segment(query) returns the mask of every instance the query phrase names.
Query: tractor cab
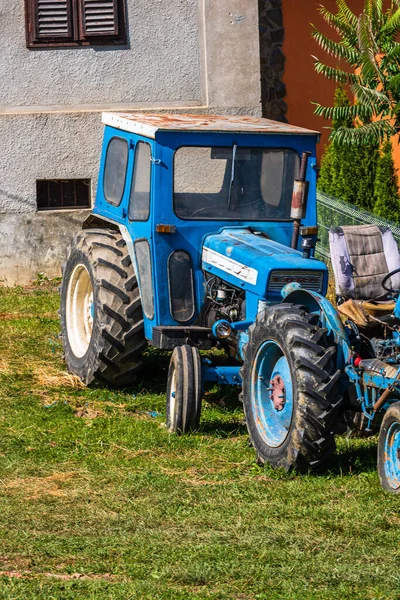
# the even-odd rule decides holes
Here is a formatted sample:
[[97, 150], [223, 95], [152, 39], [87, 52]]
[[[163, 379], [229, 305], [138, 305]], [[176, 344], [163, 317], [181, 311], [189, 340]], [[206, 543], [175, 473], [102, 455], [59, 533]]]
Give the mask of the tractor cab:
[[280, 289], [288, 282], [298, 281], [324, 293], [327, 283], [327, 272], [324, 265], [312, 259], [304, 259], [299, 251], [290, 247], [293, 234], [292, 203], [294, 187], [299, 175], [302, 154], [307, 153], [309, 160], [304, 178], [307, 182], [309, 200], [302, 222], [303, 227], [316, 227], [316, 152], [317, 132], [257, 118], [183, 115], [106, 114], [102, 116], [105, 129], [97, 198], [93, 214], [119, 228], [127, 242], [137, 275], [144, 317], [145, 336], [150, 343], [162, 348], [173, 348], [180, 340], [193, 338], [206, 340], [212, 324], [206, 314], [216, 315], [214, 308], [223, 307], [222, 315], [229, 312], [223, 296], [230, 300], [231, 316], [253, 320], [261, 302], [280, 302]]

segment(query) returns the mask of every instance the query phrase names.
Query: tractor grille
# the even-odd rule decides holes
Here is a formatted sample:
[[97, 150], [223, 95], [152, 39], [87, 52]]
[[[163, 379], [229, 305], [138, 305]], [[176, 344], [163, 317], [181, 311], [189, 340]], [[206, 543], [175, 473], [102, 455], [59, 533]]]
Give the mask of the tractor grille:
[[271, 273], [268, 286], [268, 292], [280, 292], [285, 285], [294, 282], [298, 282], [303, 288], [320, 293], [322, 291], [323, 277], [323, 271], [278, 271], [276, 270]]

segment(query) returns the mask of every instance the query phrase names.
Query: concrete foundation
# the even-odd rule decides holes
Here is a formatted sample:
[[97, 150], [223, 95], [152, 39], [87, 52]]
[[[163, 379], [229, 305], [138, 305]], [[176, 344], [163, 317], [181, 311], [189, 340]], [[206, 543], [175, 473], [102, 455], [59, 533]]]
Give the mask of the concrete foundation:
[[41, 272], [50, 278], [60, 277], [61, 273], [61, 266], [65, 259], [67, 247], [74, 233], [80, 230], [82, 223], [90, 212], [85, 210], [79, 211], [35, 212], [28, 214], [4, 214], [0, 216], [0, 239], [9, 242], [1, 244], [0, 267], [0, 285], [26, 284], [37, 278]]

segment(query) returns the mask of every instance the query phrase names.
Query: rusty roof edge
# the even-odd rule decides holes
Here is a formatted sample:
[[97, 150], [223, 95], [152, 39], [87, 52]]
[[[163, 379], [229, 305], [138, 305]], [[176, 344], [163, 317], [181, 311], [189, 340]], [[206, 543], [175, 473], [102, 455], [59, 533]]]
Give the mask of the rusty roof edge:
[[117, 113], [108, 113], [102, 112], [102, 123], [128, 132], [135, 133], [148, 137], [155, 139], [155, 134], [159, 128], [156, 127], [142, 124], [136, 121], [130, 121]]
[[260, 134], [303, 135], [320, 136], [320, 132], [288, 124], [261, 118], [250, 117], [238, 115], [193, 115], [179, 114], [131, 113], [118, 113], [102, 112], [102, 122], [106, 125], [154, 139], [158, 131], [169, 132], [189, 131], [194, 132], [212, 132], [225, 133], [234, 132], [239, 134], [246, 133]]

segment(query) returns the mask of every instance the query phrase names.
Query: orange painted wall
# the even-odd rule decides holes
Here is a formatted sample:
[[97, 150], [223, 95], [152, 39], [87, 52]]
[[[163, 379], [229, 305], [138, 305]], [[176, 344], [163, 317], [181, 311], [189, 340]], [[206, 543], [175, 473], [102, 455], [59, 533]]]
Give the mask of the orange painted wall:
[[[286, 101], [288, 106], [287, 119], [292, 124], [319, 130], [322, 134], [319, 152], [319, 158], [329, 138], [329, 132], [325, 127], [330, 127], [330, 123], [313, 114], [314, 108], [311, 102], [318, 102], [325, 105], [332, 105], [336, 85], [315, 72], [312, 55], [317, 56], [322, 62], [329, 62], [327, 56], [311, 38], [311, 22], [320, 30], [332, 34], [332, 30], [324, 22], [316, 9], [322, 4], [333, 13], [337, 12], [335, 0], [282, 0], [285, 32], [283, 51], [286, 58], [284, 75], [283, 79], [287, 89]], [[349, 7], [357, 14], [361, 13], [365, 0], [348, 0]], [[332, 66], [336, 64], [331, 62]]]

